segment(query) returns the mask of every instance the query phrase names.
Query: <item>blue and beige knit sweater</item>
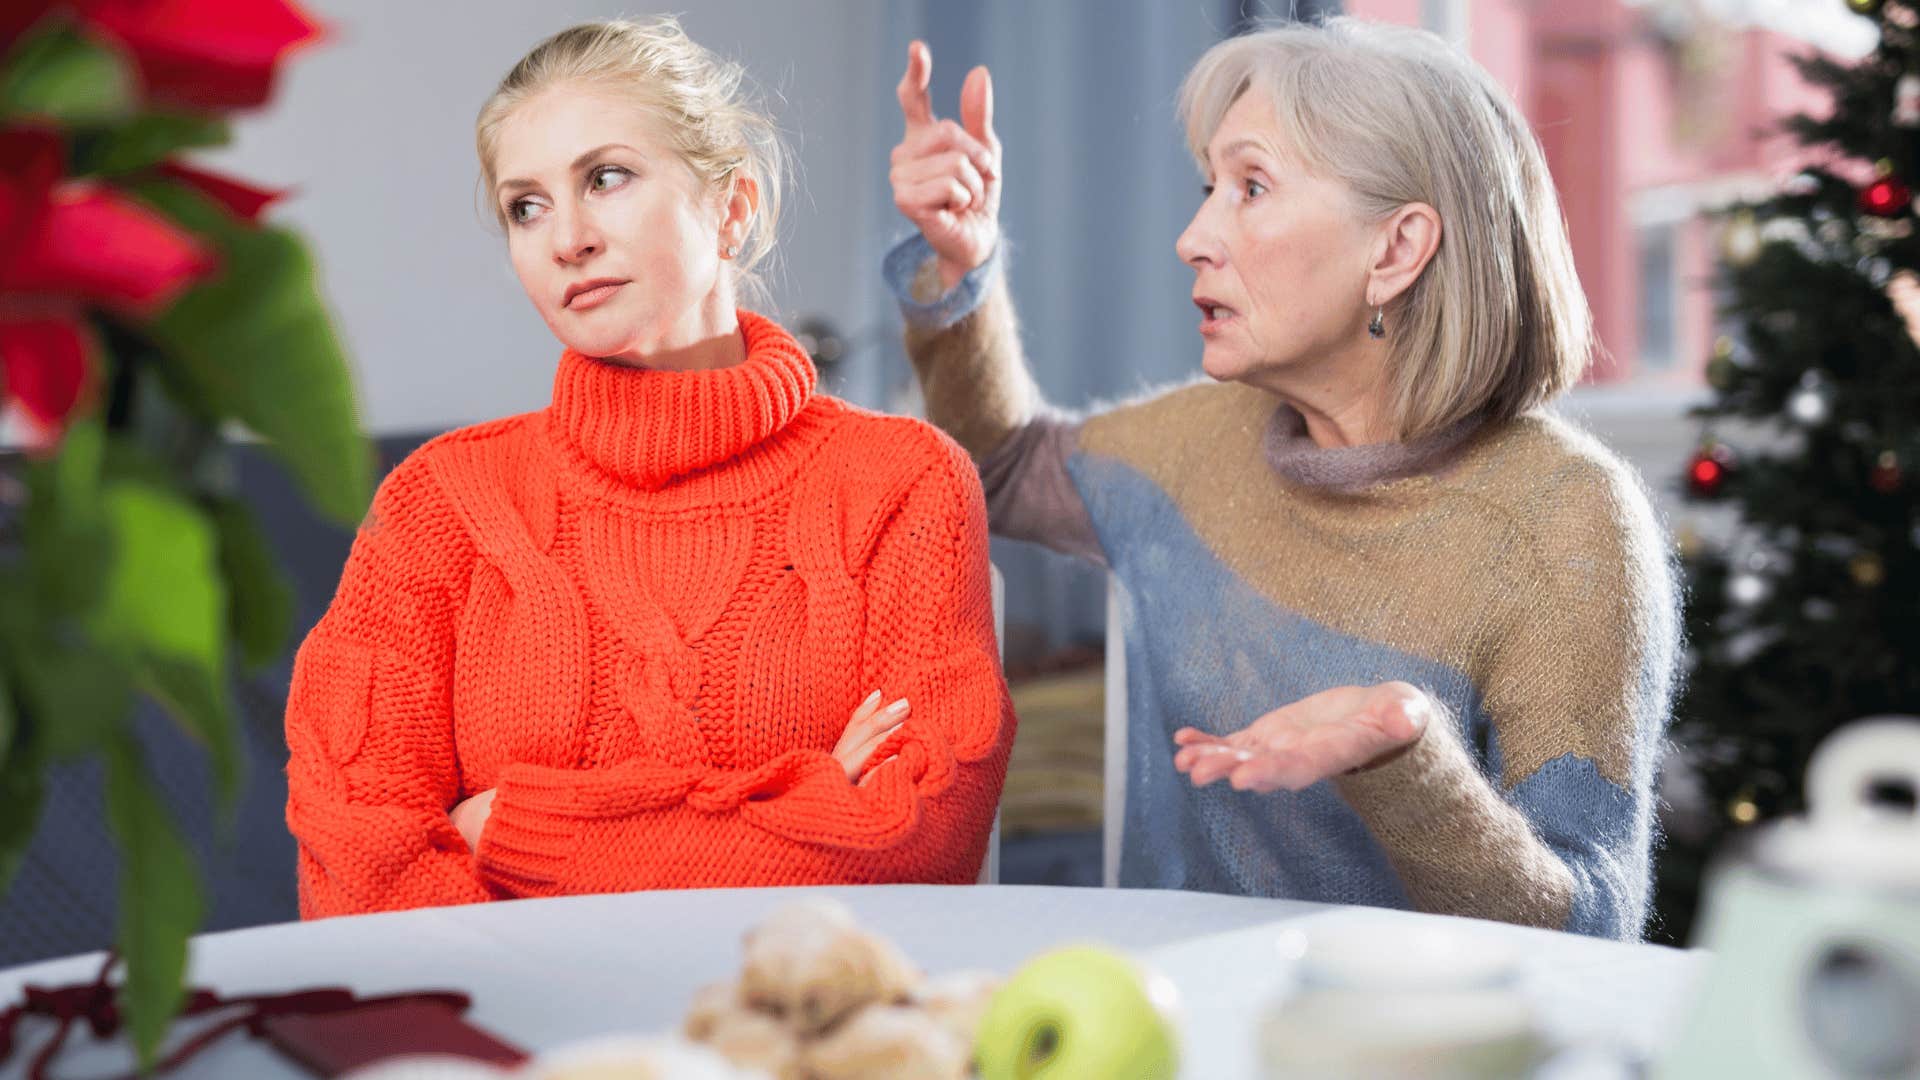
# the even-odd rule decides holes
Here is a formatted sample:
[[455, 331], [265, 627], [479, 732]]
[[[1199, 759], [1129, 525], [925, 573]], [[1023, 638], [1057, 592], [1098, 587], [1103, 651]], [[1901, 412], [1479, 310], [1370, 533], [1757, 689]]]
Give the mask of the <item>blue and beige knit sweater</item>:
[[[1130, 732], [1121, 883], [1407, 908], [1525, 923], [1614, 938], [1638, 938], [1647, 909], [1655, 822], [1652, 788], [1678, 647], [1677, 595], [1664, 541], [1636, 475], [1593, 439], [1548, 414], [1487, 427], [1465, 424], [1411, 443], [1328, 449], [1313, 445], [1298, 414], [1264, 391], [1233, 384], [1196, 383], [1080, 418], [1046, 408], [1028, 372], [998, 257], [940, 297], [924, 242], [914, 238], [888, 256], [888, 278], [908, 319], [908, 345], [933, 420], [966, 447], [982, 470], [993, 531], [1094, 560], [1115, 573], [1132, 605], [1126, 627]], [[1439, 700], [1454, 717], [1390, 763], [1292, 793], [1260, 794], [1191, 785], [1174, 769], [1172, 733], [1182, 725], [1225, 734], [1275, 708], [1329, 687], [1410, 682]]]

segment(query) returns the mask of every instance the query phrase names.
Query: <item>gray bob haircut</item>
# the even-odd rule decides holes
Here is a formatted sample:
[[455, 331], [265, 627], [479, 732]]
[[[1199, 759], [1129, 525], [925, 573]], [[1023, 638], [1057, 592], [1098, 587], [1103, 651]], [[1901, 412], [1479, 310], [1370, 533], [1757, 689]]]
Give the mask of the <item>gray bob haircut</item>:
[[1434, 34], [1416, 29], [1337, 16], [1320, 24], [1275, 24], [1217, 44], [1202, 56], [1181, 87], [1180, 108], [1191, 151], [1204, 171], [1206, 146], [1234, 101], [1252, 90], [1271, 100], [1283, 135], [1306, 168], [1349, 189], [1366, 220], [1380, 221], [1410, 202], [1430, 204], [1443, 222], [1441, 245], [1418, 280], [1387, 306], [1389, 416], [1400, 439], [1415, 439], [1477, 414], [1492, 423], [1513, 418], [1555, 398], [1579, 379], [1595, 348], [1590, 309], [1576, 275], [1564, 221], [1541, 147], [1515, 103], [1487, 72]]

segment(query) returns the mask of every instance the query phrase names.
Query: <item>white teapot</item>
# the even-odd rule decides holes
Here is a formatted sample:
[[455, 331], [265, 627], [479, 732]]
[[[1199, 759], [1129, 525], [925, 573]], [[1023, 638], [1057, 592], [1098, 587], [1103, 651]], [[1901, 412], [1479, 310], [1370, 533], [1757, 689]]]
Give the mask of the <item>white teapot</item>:
[[1697, 941], [1713, 953], [1690, 1020], [1654, 1072], [1658, 1078], [1734, 1077], [1802, 1080], [1819, 1077], [1920, 1078], [1920, 813], [1876, 803], [1871, 794], [1878, 783], [1902, 783], [1920, 792], [1920, 718], [1865, 719], [1836, 733], [1820, 746], [1808, 768], [1808, 815], [1757, 828], [1745, 850], [1721, 863], [1711, 874]]

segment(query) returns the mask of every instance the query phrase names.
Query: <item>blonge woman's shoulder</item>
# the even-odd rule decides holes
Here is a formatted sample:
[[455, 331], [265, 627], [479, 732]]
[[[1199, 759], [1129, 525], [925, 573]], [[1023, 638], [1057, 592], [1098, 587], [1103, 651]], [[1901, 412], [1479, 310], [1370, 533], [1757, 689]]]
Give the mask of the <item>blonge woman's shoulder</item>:
[[826, 448], [830, 459], [857, 463], [867, 471], [891, 474], [909, 480], [933, 470], [978, 482], [977, 471], [970, 457], [951, 437], [926, 420], [912, 416], [876, 411], [835, 399], [827, 399], [838, 414], [834, 432]]

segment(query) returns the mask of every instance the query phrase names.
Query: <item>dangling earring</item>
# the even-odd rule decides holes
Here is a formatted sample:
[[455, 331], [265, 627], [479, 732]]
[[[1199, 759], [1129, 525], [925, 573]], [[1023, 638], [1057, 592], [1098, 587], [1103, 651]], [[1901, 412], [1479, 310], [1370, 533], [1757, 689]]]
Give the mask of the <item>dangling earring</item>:
[[1368, 325], [1368, 334], [1375, 339], [1381, 339], [1385, 337], [1382, 307], [1377, 307]]

